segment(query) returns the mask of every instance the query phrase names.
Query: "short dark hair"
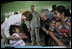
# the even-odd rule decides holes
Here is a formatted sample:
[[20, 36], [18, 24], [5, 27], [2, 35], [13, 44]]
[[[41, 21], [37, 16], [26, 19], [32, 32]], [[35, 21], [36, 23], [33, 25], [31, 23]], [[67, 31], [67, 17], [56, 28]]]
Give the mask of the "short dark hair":
[[58, 6], [56, 10], [61, 14], [64, 12], [65, 16], [67, 15], [67, 11], [65, 7], [62, 5], [60, 6]]
[[34, 5], [31, 5], [31, 7], [34, 7]]
[[56, 7], [56, 5], [52, 5], [52, 6], [53, 11]]
[[31, 21], [33, 16], [31, 12], [29, 11], [27, 11], [21, 14], [23, 15], [28, 19], [26, 20]]

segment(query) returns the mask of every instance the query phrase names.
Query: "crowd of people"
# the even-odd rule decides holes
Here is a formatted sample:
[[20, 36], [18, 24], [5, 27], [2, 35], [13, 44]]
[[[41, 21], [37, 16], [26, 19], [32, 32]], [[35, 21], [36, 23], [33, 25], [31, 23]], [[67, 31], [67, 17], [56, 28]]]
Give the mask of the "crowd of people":
[[[62, 5], [57, 6], [55, 5], [52, 6], [52, 11], [50, 11], [47, 9], [43, 9], [41, 10], [41, 14], [40, 14], [37, 12], [36, 12], [34, 7], [36, 6], [32, 5], [30, 6], [31, 10], [32, 11], [25, 11], [24, 13], [20, 14], [15, 13], [17, 14], [15, 15], [10, 16], [7, 20], [2, 23], [1, 28], [1, 34], [2, 38], [6, 39], [4, 41], [8, 44], [16, 46], [25, 46], [26, 44], [26, 42], [30, 42], [31, 43], [31, 47], [32, 46], [36, 45], [41, 46], [41, 41], [40, 43], [41, 38], [39, 34], [42, 33], [43, 33], [44, 37], [45, 35], [44, 41], [45, 39], [45, 46], [70, 46], [71, 40], [71, 15], [69, 9]], [[28, 26], [24, 23], [28, 21], [29, 24], [27, 25], [30, 27], [26, 27]]]

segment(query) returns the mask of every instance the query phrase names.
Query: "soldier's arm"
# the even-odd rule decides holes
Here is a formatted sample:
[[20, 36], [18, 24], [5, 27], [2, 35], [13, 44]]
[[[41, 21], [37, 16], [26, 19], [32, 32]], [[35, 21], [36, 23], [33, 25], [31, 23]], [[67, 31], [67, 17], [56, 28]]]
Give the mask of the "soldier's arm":
[[37, 18], [38, 25], [40, 28], [40, 15], [38, 13]]

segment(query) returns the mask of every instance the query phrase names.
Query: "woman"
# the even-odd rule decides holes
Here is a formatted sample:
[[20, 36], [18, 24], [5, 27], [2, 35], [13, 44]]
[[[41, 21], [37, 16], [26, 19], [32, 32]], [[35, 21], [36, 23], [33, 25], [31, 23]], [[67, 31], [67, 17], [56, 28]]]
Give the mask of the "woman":
[[[53, 35], [54, 35], [56, 38], [53, 38], [53, 39], [56, 39], [54, 42], [53, 40], [51, 39], [52, 42], [51, 42], [51, 45], [57, 46], [57, 45], [63, 46], [63, 45], [69, 46], [70, 44], [69, 44], [71, 40], [71, 18], [70, 17], [67, 17], [67, 12], [66, 12], [67, 11], [66, 8], [64, 6], [58, 6], [57, 9], [55, 10], [55, 15], [56, 16], [55, 19], [50, 23], [50, 27], [49, 27], [50, 32], [52, 32]], [[57, 42], [55, 43], [55, 42]], [[56, 38], [57, 38], [57, 39]], [[56, 44], [57, 43], [57, 44]], [[61, 45], [62, 44], [62, 45]]]

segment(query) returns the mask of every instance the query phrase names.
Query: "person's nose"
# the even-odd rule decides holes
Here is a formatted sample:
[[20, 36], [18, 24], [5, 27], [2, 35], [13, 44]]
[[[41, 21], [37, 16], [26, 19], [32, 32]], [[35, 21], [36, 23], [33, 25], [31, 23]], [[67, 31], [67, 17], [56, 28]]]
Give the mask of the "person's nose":
[[26, 17], [23, 18], [26, 20]]

